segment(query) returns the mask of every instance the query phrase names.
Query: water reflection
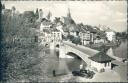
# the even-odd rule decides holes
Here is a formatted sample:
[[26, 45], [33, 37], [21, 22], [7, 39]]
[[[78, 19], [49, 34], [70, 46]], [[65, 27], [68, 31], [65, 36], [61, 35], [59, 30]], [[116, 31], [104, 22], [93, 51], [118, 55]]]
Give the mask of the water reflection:
[[122, 41], [121, 39], [121, 44], [117, 47], [113, 48], [114, 55], [119, 57], [122, 58], [127, 58], [127, 41], [128, 40], [124, 39]]
[[55, 70], [57, 75], [63, 75], [68, 73], [74, 70], [79, 70], [81, 62], [81, 60], [76, 58], [70, 59], [72, 58], [67, 58], [59, 59], [59, 52], [54, 50], [50, 50], [50, 57], [48, 63], [48, 72], [46, 72], [50, 75], [48, 76], [52, 76], [52, 71]]
[[[58, 75], [63, 75], [68, 73], [74, 70], [79, 70], [80, 66], [80, 65], [82, 62], [83, 61], [77, 58], [72, 59], [72, 58], [59, 59], [59, 52], [55, 50], [50, 50], [50, 53], [47, 55], [49, 55], [48, 59], [47, 63], [48, 61], [48, 66], [47, 73], [50, 78], [52, 78], [53, 81], [53, 70], [55, 70], [57, 75], [60, 76]], [[123, 40], [120, 45], [121, 46], [119, 46], [115, 48], [113, 48], [114, 54], [116, 56], [120, 57], [127, 58], [127, 40], [125, 41]], [[56, 81], [60, 79], [59, 78], [55, 78]]]

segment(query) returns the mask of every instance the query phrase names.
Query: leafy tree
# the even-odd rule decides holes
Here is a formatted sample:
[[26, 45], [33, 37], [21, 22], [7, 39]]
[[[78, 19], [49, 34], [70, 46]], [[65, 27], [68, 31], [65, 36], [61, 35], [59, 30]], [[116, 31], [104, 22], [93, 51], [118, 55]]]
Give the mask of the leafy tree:
[[39, 48], [37, 40], [35, 37], [36, 37], [35, 31], [32, 30], [32, 26], [34, 26], [35, 18], [33, 12], [28, 12], [20, 15], [16, 15], [12, 17], [11, 15], [3, 14], [1, 20], [2, 20], [1, 27], [1, 35], [2, 35], [0, 43], [1, 47], [0, 51], [1, 55], [0, 59], [0, 77], [7, 78], [4, 80], [13, 80], [24, 79], [28, 79], [32, 76], [39, 74], [40, 71], [34, 71], [33, 66], [39, 63], [40, 61], [38, 60], [40, 60], [38, 56]]
[[77, 45], [77, 44], [81, 44], [81, 40], [80, 37], [74, 37], [72, 41], [72, 43], [73, 43]]
[[74, 40], [74, 36], [69, 34], [67, 37], [67, 40], [68, 38], [71, 42], [72, 41]]
[[37, 20], [39, 17], [39, 12], [37, 7], [35, 15]]
[[16, 10], [15, 6], [12, 6], [12, 10], [15, 11]]
[[3, 3], [2, 8], [3, 9], [5, 9], [5, 5]]

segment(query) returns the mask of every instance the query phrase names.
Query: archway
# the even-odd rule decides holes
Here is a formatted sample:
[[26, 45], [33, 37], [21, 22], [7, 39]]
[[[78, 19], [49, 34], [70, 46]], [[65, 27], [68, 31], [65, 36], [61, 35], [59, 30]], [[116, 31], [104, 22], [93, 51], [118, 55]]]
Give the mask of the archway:
[[76, 54], [72, 52], [68, 52], [66, 55], [76, 58], [81, 60], [83, 59]]
[[[79, 70], [79, 69], [86, 69], [87, 66], [87, 63], [81, 57], [79, 57], [79, 55], [76, 54], [76, 53], [73, 53], [73, 52], [68, 52], [66, 55], [73, 57], [72, 61], [70, 63], [67, 63], [68, 64], [68, 68], [70, 68], [70, 70], [74, 71], [74, 70], [77, 70], [77, 69]], [[77, 66], [77, 68], [74, 68], [75, 67], [75, 65], [79, 65], [79, 67]], [[68, 59], [70, 59], [69, 57]], [[72, 65], [72, 68], [71, 68]], [[72, 63], [74, 63], [72, 64]], [[73, 64], [74, 64], [74, 65]], [[74, 69], [73, 68], [74, 68]]]

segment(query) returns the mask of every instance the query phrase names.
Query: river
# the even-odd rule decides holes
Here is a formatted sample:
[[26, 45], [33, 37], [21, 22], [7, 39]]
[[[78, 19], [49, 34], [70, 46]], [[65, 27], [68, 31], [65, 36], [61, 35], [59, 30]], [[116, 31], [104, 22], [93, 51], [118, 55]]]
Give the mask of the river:
[[[57, 75], [58, 76], [62, 76], [68, 73], [72, 73], [70, 72], [74, 70], [79, 70], [80, 69], [80, 65], [82, 62], [83, 61], [77, 58], [76, 58], [72, 59], [74, 58], [70, 59], [72, 58], [59, 59], [58, 56], [59, 55], [57, 51], [53, 50], [50, 50], [49, 58], [48, 62], [48, 66], [47, 73], [50, 78], [53, 78], [53, 70], [55, 70]], [[118, 47], [114, 48], [113, 49], [114, 55], [122, 58], [127, 58], [127, 41], [122, 41], [120, 45]], [[61, 79], [57, 78], [54, 80], [58, 81]]]
[[126, 40], [121, 40], [121, 44], [117, 47], [113, 48], [114, 55], [121, 58], [127, 58], [127, 40], [125, 39]]

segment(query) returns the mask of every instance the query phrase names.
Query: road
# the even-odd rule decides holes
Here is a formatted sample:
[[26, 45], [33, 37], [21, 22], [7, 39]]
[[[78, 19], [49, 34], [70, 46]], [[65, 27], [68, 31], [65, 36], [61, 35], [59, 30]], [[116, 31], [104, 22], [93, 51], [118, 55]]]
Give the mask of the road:
[[83, 46], [79, 45], [76, 45], [67, 41], [62, 42], [66, 45], [71, 46], [71, 47], [76, 49], [90, 56], [90, 57], [95, 55], [95, 54], [99, 52], [99, 51]]

